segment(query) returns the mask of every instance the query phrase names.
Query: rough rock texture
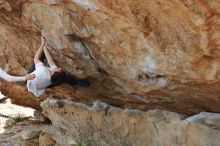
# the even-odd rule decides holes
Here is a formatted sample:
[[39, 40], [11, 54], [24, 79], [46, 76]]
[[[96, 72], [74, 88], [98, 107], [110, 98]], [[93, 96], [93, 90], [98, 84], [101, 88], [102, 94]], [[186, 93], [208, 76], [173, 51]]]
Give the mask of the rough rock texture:
[[18, 123], [12, 127], [10, 128], [5, 129], [5, 132], [0, 134], [0, 146], [39, 146], [39, 142], [38, 138], [35, 138], [34, 139], [33, 134], [26, 135], [28, 134], [25, 135], [26, 140], [22, 139], [23, 133], [28, 133], [25, 130], [24, 132], [24, 128], [33, 123], [28, 120], [26, 120], [26, 121]]
[[[31, 130], [34, 125], [35, 124], [31, 121], [25, 121], [23, 122], [18, 124], [10, 129], [7, 129], [6, 132], [2, 133], [0, 136], [0, 146], [58, 146], [60, 145], [56, 145], [53, 141], [49, 136], [42, 133], [39, 136], [40, 131], [39, 130], [36, 132]], [[47, 126], [42, 126], [38, 124], [38, 129], [40, 129], [40, 127], [44, 127], [45, 128]], [[31, 128], [30, 126], [31, 124]], [[39, 135], [36, 135], [37, 134]]]
[[65, 99], [59, 99], [49, 98], [41, 104], [43, 110], [43, 114], [51, 120], [51, 123], [45, 124], [41, 122], [26, 120], [21, 123], [17, 123], [12, 129], [7, 129], [5, 133], [0, 134], [0, 146], [10, 145], [27, 146], [76, 146], [74, 145], [93, 146], [220, 146], [220, 114], [204, 112], [190, 117], [182, 114], [179, 114], [162, 110], [150, 110], [146, 112], [135, 110], [124, 109], [111, 106], [100, 101], [95, 101], [91, 107], [87, 105]]
[[[98, 99], [117, 106], [134, 108], [144, 110], [157, 108], [191, 114], [203, 111], [209, 111], [220, 112], [220, 44], [219, 21], [220, 13], [219, 9], [220, 5], [220, 0], [121, 0], [119, 1], [98, 0], [0, 0], [0, 54], [1, 60], [0, 65], [4, 65], [7, 62], [11, 64], [13, 68], [12, 73], [18, 75], [26, 74], [26, 69], [30, 66], [34, 53], [39, 46], [40, 32], [47, 38], [49, 44], [55, 49], [52, 51], [57, 63], [66, 71], [81, 78], [90, 77], [92, 85], [89, 89], [85, 89], [72, 88], [64, 86], [48, 90], [46, 94], [38, 99], [25, 91], [25, 85], [15, 84], [10, 84], [2, 81], [1, 91], [12, 99], [17, 104], [39, 108], [39, 102], [51, 95], [63, 94], [64, 98], [70, 98], [81, 101], [88, 104], [94, 100]], [[71, 41], [63, 37], [67, 34], [74, 34], [80, 38]]]
[[[95, 102], [92, 107], [83, 104], [65, 100], [48, 99], [41, 104], [43, 110], [43, 114], [49, 118], [52, 122], [52, 126], [49, 128], [45, 126], [45, 128], [32, 128], [33, 131], [42, 130], [50, 134], [58, 144], [67, 146], [75, 143], [79, 141], [95, 146], [220, 146], [220, 140], [219, 114], [213, 117], [212, 113], [204, 113], [187, 118], [183, 115], [166, 111], [158, 110], [150, 110], [146, 112], [116, 108], [108, 105], [99, 101]], [[196, 121], [201, 121], [201, 115], [205, 115], [202, 119], [208, 121], [214, 125], [219, 125], [215, 127]]]
[[[220, 146], [220, 115], [217, 113], [199, 112], [204, 111], [220, 112], [220, 9], [220, 0], [110, 0], [0, 0], [0, 67], [4, 67], [7, 62], [13, 67], [10, 73], [14, 75], [24, 75], [32, 62], [34, 54], [40, 44], [40, 34], [44, 35], [52, 49], [51, 51], [58, 65], [62, 67], [65, 71], [80, 78], [86, 78], [91, 82], [91, 86], [85, 89], [66, 85], [48, 89], [44, 95], [38, 98], [27, 92], [24, 84], [8, 83], [0, 79], [1, 84], [0, 91], [5, 95], [11, 98], [14, 103], [39, 109], [41, 100], [51, 97], [42, 103], [43, 114], [50, 119], [52, 123], [47, 125], [36, 125], [15, 127], [15, 133], [9, 131], [0, 136], [0, 144], [11, 143], [25, 145], [74, 145], [80, 142], [103, 146], [121, 145], [150, 146]], [[184, 115], [162, 110], [148, 110], [150, 109], [164, 109], [185, 114], [201, 113], [190, 117]], [[108, 103], [97, 102], [92, 106], [88, 106], [97, 99]], [[27, 139], [34, 138], [24, 142], [24, 135]]]
[[[19, 117], [22, 119], [24, 118], [25, 119], [29, 117], [33, 117], [34, 111], [33, 109], [28, 108], [15, 105], [11, 104], [10, 100], [8, 99], [1, 103], [0, 101], [0, 134], [4, 133], [5, 132], [5, 128], [10, 127], [14, 125], [16, 123], [14, 118]], [[0, 96], [0, 100], [4, 98], [3, 97], [1, 98]], [[1, 141], [0, 143], [1, 145]]]

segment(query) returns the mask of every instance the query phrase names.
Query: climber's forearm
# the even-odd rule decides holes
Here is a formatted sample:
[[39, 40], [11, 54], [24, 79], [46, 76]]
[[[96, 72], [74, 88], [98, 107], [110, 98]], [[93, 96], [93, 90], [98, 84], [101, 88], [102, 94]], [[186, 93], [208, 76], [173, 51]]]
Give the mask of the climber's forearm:
[[48, 63], [50, 66], [56, 65], [51, 54], [48, 49], [46, 45], [44, 48], [44, 52]]
[[34, 61], [35, 65], [39, 63], [40, 61], [41, 63], [40, 58], [41, 54], [42, 56], [44, 45], [45, 47], [45, 42], [42, 42], [41, 46], [40, 47], [36, 53], [35, 52]]

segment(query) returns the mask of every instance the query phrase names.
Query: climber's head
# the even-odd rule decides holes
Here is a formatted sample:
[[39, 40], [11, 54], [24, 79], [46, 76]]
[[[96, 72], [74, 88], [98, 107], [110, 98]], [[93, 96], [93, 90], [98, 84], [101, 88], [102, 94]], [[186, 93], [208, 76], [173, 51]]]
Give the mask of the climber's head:
[[54, 72], [51, 73], [51, 78], [52, 86], [56, 86], [61, 84], [64, 83], [65, 79], [65, 74], [64, 70], [63, 72], [61, 68], [57, 68]]

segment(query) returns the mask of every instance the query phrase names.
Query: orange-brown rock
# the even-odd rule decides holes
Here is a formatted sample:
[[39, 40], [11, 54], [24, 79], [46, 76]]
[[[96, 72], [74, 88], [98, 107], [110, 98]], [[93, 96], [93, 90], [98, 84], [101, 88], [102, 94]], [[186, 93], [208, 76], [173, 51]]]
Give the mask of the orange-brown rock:
[[[157, 108], [186, 113], [197, 113], [201, 111], [207, 111], [220, 112], [220, 38], [220, 13], [219, 9], [220, 5], [220, 1], [196, 0], [147, 0], [143, 1], [129, 0], [112, 1], [106, 0], [45, 0], [41, 1], [35, 0], [22, 0], [16, 1], [4, 0], [0, 0], [0, 45], [1, 66], [8, 62], [13, 66], [12, 74], [21, 75], [26, 73], [26, 69], [30, 66], [34, 53], [39, 46], [41, 33], [47, 38], [48, 42], [54, 49], [52, 52], [57, 63], [66, 71], [81, 78], [90, 77], [92, 86], [88, 89], [72, 88], [64, 86], [53, 89], [49, 89], [45, 95], [39, 99], [47, 98], [49, 95], [64, 94], [64, 97], [79, 100], [83, 102], [89, 103], [95, 99], [99, 99], [111, 104], [145, 110]], [[25, 91], [24, 85], [10, 84], [2, 81], [1, 91], [12, 99], [16, 103], [33, 107], [39, 107], [38, 99]], [[76, 41], [71, 41], [64, 38], [68, 34], [73, 34], [79, 37]]]

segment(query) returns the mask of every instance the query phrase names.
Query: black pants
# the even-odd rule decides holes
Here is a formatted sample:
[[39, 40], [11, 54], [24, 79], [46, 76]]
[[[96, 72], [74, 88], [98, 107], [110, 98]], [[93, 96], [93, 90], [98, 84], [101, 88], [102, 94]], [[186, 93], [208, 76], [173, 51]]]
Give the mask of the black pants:
[[[31, 72], [35, 71], [35, 63], [33, 62], [31, 66], [28, 70], [28, 73], [33, 73]], [[45, 53], [43, 51], [42, 53], [39, 60], [40, 60], [43, 64], [46, 58]]]

